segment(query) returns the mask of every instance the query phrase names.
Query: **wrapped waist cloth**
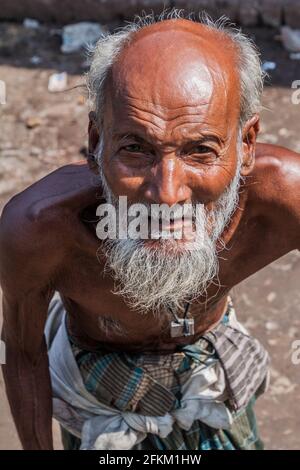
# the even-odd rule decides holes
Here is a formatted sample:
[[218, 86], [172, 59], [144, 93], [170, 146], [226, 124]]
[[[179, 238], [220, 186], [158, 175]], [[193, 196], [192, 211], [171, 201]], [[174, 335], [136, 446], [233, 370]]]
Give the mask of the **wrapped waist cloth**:
[[143, 443], [150, 442], [152, 448], [161, 449], [254, 448], [258, 441], [253, 413], [249, 408], [253, 401], [267, 387], [269, 356], [257, 340], [249, 335], [237, 321], [231, 300], [222, 322], [191, 345], [183, 346], [171, 354], [108, 352], [104, 350], [90, 351], [82, 350], [68, 334], [66, 327], [66, 312], [59, 296], [55, 296], [51, 301], [45, 332], [47, 342], [53, 394], [53, 413], [64, 429], [77, 438], [80, 449], [110, 450], [115, 449], [143, 449]]

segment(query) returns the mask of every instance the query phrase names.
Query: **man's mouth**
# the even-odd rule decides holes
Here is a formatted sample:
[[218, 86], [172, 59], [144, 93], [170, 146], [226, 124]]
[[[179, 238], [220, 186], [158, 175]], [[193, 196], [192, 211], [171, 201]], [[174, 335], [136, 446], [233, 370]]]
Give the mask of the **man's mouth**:
[[149, 236], [150, 239], [156, 239], [160, 238], [167, 239], [189, 239], [194, 238], [195, 233], [196, 229], [196, 224], [194, 218], [181, 218], [159, 219], [160, 220], [154, 219], [149, 216], [148, 218]]

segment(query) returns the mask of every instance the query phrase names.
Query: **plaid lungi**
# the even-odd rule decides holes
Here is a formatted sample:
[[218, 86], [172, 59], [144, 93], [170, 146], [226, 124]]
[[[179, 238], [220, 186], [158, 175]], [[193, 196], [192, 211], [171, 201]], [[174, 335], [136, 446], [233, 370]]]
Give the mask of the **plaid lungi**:
[[[225, 403], [231, 411], [234, 419], [230, 429], [215, 429], [196, 419], [189, 430], [182, 430], [175, 421], [171, 434], [163, 438], [153, 434], [148, 434], [146, 439], [137, 445], [135, 449], [178, 450], [207, 450], [262, 449], [263, 445], [258, 435], [253, 407], [256, 399], [265, 390], [269, 361], [268, 354], [256, 339], [252, 337], [242, 328], [235, 327], [235, 323], [230, 320], [235, 314], [231, 300], [221, 323], [198, 340], [195, 344], [179, 347], [174, 353], [168, 354], [108, 352], [100, 348], [93, 352], [83, 350], [76, 344], [76, 340], [69, 335], [72, 350], [87, 390], [103, 403], [121, 410], [153, 416], [163, 416], [164, 414], [180, 407], [181, 387], [200, 363], [205, 364], [220, 361], [225, 373], [228, 396]], [[81, 440], [62, 427], [62, 436], [65, 449], [79, 449]]]

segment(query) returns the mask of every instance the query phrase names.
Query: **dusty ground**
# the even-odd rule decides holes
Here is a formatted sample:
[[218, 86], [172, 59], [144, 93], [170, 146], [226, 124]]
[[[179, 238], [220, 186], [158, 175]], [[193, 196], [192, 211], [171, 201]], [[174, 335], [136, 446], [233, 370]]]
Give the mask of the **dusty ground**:
[[[5, 80], [7, 87], [7, 105], [0, 105], [0, 201], [1, 207], [11, 196], [59, 166], [82, 158], [86, 144], [87, 110], [83, 90], [78, 88], [62, 93], [50, 94], [47, 90], [48, 78], [52, 72], [66, 70], [69, 75], [69, 88], [83, 84], [82, 74], [85, 69], [85, 57], [79, 53], [64, 57], [59, 51], [60, 38], [55, 32], [49, 33], [49, 27], [37, 32], [25, 31], [22, 27], [12, 24], [0, 24], [0, 80]], [[253, 334], [261, 340], [271, 353], [272, 361], [272, 378], [269, 392], [258, 401], [257, 412], [261, 433], [268, 449], [299, 449], [300, 419], [300, 403], [298, 399], [300, 388], [300, 366], [293, 365], [291, 360], [292, 342], [300, 337], [300, 294], [299, 290], [300, 254], [293, 252], [264, 269], [234, 289], [233, 294], [237, 306], [239, 317]], [[259, 140], [283, 145], [300, 152], [300, 107], [291, 103], [291, 82], [300, 78], [300, 61], [291, 61], [279, 43], [274, 40], [275, 31], [264, 29], [251, 31], [261, 49], [263, 60], [275, 60], [278, 68], [272, 73], [264, 94], [265, 109], [262, 114], [262, 132]], [[2, 378], [0, 374], [0, 449], [19, 449], [20, 445], [14, 428], [5, 396]], [[59, 434], [55, 426], [55, 447], [60, 448]], [[41, 60], [38, 65], [33, 65], [29, 59], [37, 55]]]

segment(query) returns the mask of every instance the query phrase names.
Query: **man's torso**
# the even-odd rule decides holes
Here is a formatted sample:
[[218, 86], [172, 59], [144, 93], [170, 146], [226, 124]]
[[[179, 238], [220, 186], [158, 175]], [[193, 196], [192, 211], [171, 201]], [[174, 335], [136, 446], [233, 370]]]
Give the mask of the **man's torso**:
[[[288, 208], [289, 168], [300, 170], [297, 154], [277, 147], [258, 144], [256, 164], [252, 175], [247, 177], [246, 184], [241, 188], [239, 206], [224, 233], [225, 248], [219, 250], [219, 275], [209, 287], [206, 296], [198, 299], [190, 306], [195, 322], [195, 335], [187, 338], [170, 338], [169, 317], [163, 315], [155, 317], [151, 314], [143, 315], [130, 309], [121, 296], [113, 294], [114, 282], [109, 273], [104, 272], [105, 258], [101, 248], [101, 241], [96, 237], [95, 224], [95, 209], [101, 202], [101, 188], [97, 186], [97, 179], [84, 163], [62, 167], [33, 185], [13, 199], [12, 203], [17, 204], [20, 214], [32, 222], [32, 241], [38, 251], [41, 244], [40, 263], [58, 249], [57, 240], [59, 240], [60, 260], [53, 273], [49, 274], [49, 291], [57, 290], [61, 295], [68, 314], [68, 326], [71, 333], [82, 346], [93, 349], [100, 343], [112, 349], [169, 352], [173, 350], [177, 344], [190, 343], [219, 322], [226, 308], [228, 291], [234, 286], [263, 267], [296, 247], [296, 237], [285, 235], [293, 230], [294, 219]], [[110, 322], [116, 322], [126, 333], [122, 335], [103, 329], [103, 317]], [[40, 237], [45, 237], [46, 243], [39, 244]]]

